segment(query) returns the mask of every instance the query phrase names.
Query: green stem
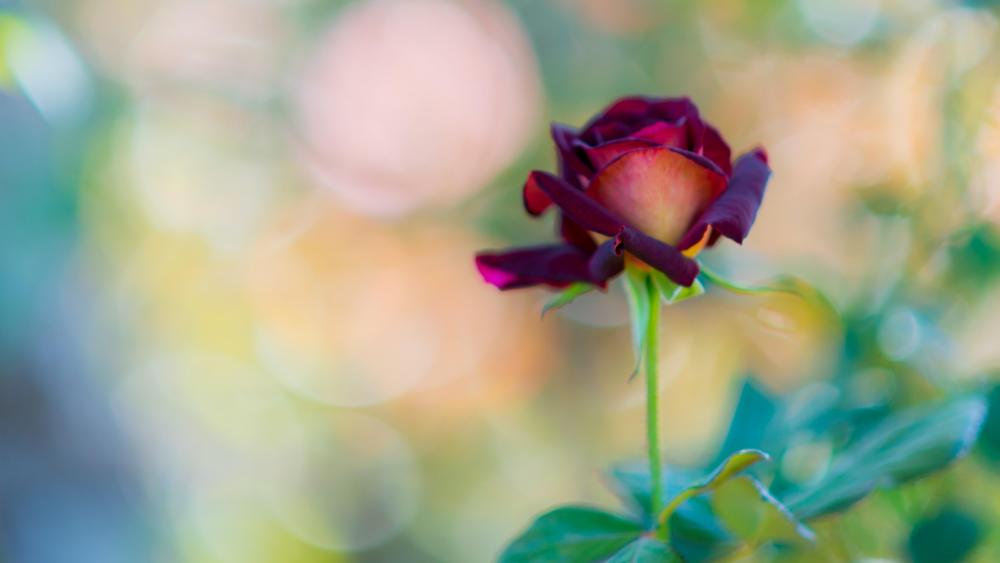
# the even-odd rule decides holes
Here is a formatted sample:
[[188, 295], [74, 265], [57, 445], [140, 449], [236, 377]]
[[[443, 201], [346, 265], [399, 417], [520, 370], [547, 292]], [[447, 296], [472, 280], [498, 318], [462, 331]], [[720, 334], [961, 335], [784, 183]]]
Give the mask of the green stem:
[[663, 479], [659, 443], [659, 414], [658, 399], [659, 395], [658, 380], [658, 328], [661, 304], [659, 293], [652, 279], [647, 278], [646, 282], [649, 299], [649, 316], [646, 328], [645, 347], [645, 366], [647, 387], [646, 392], [647, 406], [647, 445], [651, 479], [651, 512], [654, 516], [660, 513], [663, 496]]

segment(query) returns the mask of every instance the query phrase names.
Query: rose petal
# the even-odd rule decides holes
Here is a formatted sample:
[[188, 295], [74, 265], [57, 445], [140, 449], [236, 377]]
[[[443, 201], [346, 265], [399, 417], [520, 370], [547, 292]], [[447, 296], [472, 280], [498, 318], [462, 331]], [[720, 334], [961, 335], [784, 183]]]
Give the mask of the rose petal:
[[522, 199], [525, 210], [532, 216], [537, 216], [542, 214], [553, 202], [546, 193], [538, 186], [534, 174], [530, 174], [527, 179], [523, 187], [522, 194]]
[[698, 153], [702, 149], [705, 130], [705, 125], [701, 118], [697, 106], [687, 97], [671, 98], [657, 101], [653, 106], [650, 113], [662, 120], [674, 123], [680, 122], [683, 118], [687, 134], [686, 142], [678, 146]]
[[654, 141], [632, 138], [619, 139], [621, 140], [611, 141], [594, 147], [582, 146], [594, 170], [599, 171], [609, 163], [624, 154], [640, 148], [648, 148], [662, 146]]
[[603, 168], [591, 182], [587, 193], [607, 208], [613, 214], [623, 218], [632, 226], [657, 239], [670, 243], [679, 240], [692, 223], [725, 188], [726, 178], [717, 167], [708, 160], [688, 152], [670, 148], [646, 148], [627, 152]]
[[548, 173], [537, 171], [533, 171], [529, 180], [534, 182], [566, 215], [581, 227], [587, 230], [594, 231], [607, 236], [614, 236], [625, 223], [585, 193], [573, 187], [564, 181]]
[[749, 232], [761, 204], [771, 171], [767, 163], [767, 156], [763, 149], [757, 149], [742, 156], [736, 161], [728, 187], [709, 207], [683, 237], [678, 245], [680, 249], [685, 249], [697, 243], [704, 235], [705, 231], [710, 225], [717, 233], [741, 244]]
[[616, 239], [608, 239], [597, 248], [589, 260], [588, 267], [591, 277], [596, 283], [604, 283], [609, 279], [622, 271], [624, 267], [624, 258], [621, 252], [617, 250], [618, 243]]
[[625, 137], [634, 130], [634, 125], [628, 122], [616, 121], [610, 121], [596, 124], [588, 128], [581, 138], [588, 144], [595, 145]]
[[583, 128], [579, 137], [591, 146], [623, 138], [638, 130], [662, 120], [653, 114], [653, 110], [656, 100], [643, 97], [628, 97], [617, 100], [588, 122]]
[[657, 144], [662, 145], [682, 148], [686, 148], [687, 132], [687, 120], [683, 118], [679, 122], [675, 124], [659, 121], [645, 127], [629, 135], [630, 138], [652, 141]]
[[699, 117], [697, 107], [689, 97], [683, 96], [684, 97], [656, 99], [646, 101], [650, 104], [649, 113], [660, 119], [670, 121], [677, 121], [683, 118]]
[[561, 177], [574, 186], [581, 187], [580, 176], [589, 178], [593, 171], [581, 157], [580, 152], [574, 145], [579, 136], [573, 128], [557, 123], [553, 123], [550, 128], [550, 133], [556, 147]]
[[679, 154], [720, 175], [726, 176], [723, 170], [715, 163], [713, 161], [702, 155], [691, 151], [675, 147], [668, 147], [671, 151]]
[[565, 242], [582, 250], [588, 253], [592, 253], [598, 247], [590, 233], [569, 218], [565, 214], [561, 214], [559, 220], [559, 234]]
[[632, 118], [641, 117], [649, 113], [656, 103], [655, 100], [640, 96], [633, 96], [619, 99], [614, 102], [603, 111], [592, 123], [601, 122], [614, 119], [618, 120]]
[[594, 283], [589, 266], [590, 255], [576, 248], [566, 245], [547, 245], [510, 250], [506, 252], [476, 254], [476, 265], [484, 280], [502, 290], [519, 288], [542, 284], [554, 287], [563, 287], [575, 282], [589, 282]]
[[728, 176], [732, 174], [731, 153], [730, 148], [721, 135], [714, 127], [706, 124], [702, 154], [714, 163]]
[[699, 272], [699, 267], [697, 262], [683, 255], [677, 248], [655, 239], [631, 227], [624, 227], [614, 239], [616, 250], [620, 253], [623, 248], [650, 266], [664, 273], [675, 283], [688, 287], [693, 283]]

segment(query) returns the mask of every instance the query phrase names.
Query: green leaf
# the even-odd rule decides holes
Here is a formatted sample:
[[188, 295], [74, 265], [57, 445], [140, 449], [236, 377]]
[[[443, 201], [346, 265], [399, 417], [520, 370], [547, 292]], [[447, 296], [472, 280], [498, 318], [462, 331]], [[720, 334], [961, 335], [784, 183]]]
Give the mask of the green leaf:
[[761, 461], [767, 461], [771, 458], [764, 452], [758, 450], [748, 449], [739, 451], [731, 455], [710, 474], [700, 482], [690, 486], [674, 497], [659, 515], [658, 520], [661, 526], [665, 528], [672, 513], [687, 500], [693, 497], [713, 491], [728, 480], [753, 465]]
[[746, 285], [729, 280], [700, 264], [700, 275], [714, 285], [734, 293], [745, 295], [760, 295], [770, 293], [785, 293], [798, 296], [806, 302], [819, 308], [836, 317], [838, 313], [836, 308], [829, 299], [819, 289], [802, 279], [794, 276], [788, 275], [779, 276], [763, 285]]
[[[691, 563], [714, 560], [727, 554], [739, 547], [739, 542], [729, 534], [715, 516], [706, 497], [695, 497], [680, 505], [669, 518], [670, 545], [686, 562]], [[651, 527], [656, 517], [650, 513], [651, 483], [648, 464], [644, 462], [616, 465], [609, 472], [611, 488], [647, 527]], [[687, 469], [671, 467], [665, 470], [663, 480], [665, 485], [663, 502], [686, 489], [685, 485], [697, 479], [697, 474]]]
[[878, 487], [900, 484], [923, 476], [942, 468], [965, 453], [976, 439], [984, 419], [986, 410], [983, 398], [973, 397], [958, 400], [931, 408], [910, 409], [887, 419], [833, 458], [829, 471], [816, 483], [806, 488], [788, 492], [785, 503], [799, 519], [810, 519], [846, 509]]
[[974, 517], [957, 507], [948, 507], [929, 518], [918, 522], [911, 531], [907, 543], [907, 549], [913, 563], [948, 563], [966, 561], [968, 556], [982, 540], [984, 535], [980, 525]]
[[639, 538], [644, 531], [640, 523], [597, 508], [571, 506], [558, 508], [537, 518], [533, 524], [510, 544], [500, 557], [500, 563], [538, 562], [543, 563], [602, 561], [612, 556]]
[[671, 280], [664, 274], [654, 269], [650, 274], [650, 277], [657, 289], [663, 302], [669, 305], [675, 304], [696, 296], [702, 295], [705, 291], [704, 285], [697, 278], [691, 286], [687, 287], [677, 284]]
[[650, 302], [648, 286], [649, 280], [646, 272], [638, 268], [630, 267], [626, 264], [624, 279], [624, 287], [630, 312], [631, 330], [635, 362], [634, 368], [631, 374], [630, 379], [637, 375], [641, 366], [645, 349], [646, 333], [650, 312], [650, 307], [654, 305]]
[[989, 460], [995, 463], [1000, 462], [1000, 384], [996, 384], [987, 394], [988, 412], [983, 426], [978, 444], [981, 453]]
[[568, 287], [555, 295], [546, 302], [542, 309], [541, 314], [544, 317], [547, 312], [561, 308], [570, 303], [580, 296], [593, 290], [597, 287], [589, 283], [577, 282]]
[[633, 542], [606, 561], [608, 563], [684, 563], [669, 546], [669, 545], [653, 538], [644, 536]]
[[[637, 516], [645, 523], [652, 524], [655, 519], [650, 510], [652, 505], [651, 498], [651, 482], [648, 461], [617, 464], [608, 471], [609, 487], [623, 502], [630, 511]], [[663, 470], [664, 496], [661, 500], [661, 506], [670, 498], [684, 490], [686, 485], [697, 478], [698, 474], [686, 469], [672, 468]]]
[[756, 546], [768, 541], [791, 542], [813, 541], [816, 535], [797, 520], [791, 512], [783, 505], [757, 480], [748, 476], [741, 476], [722, 483], [712, 495], [712, 506], [716, 515], [728, 530], [752, 546]]
[[669, 541], [672, 548], [688, 563], [716, 560], [738, 549], [741, 543], [726, 530], [714, 512], [706, 496], [692, 498], [676, 509], [668, 521]]
[[724, 459], [727, 452], [750, 448], [764, 448], [767, 431], [777, 416], [779, 410], [779, 406], [775, 399], [747, 377], [742, 383], [733, 416], [726, 435], [719, 449], [716, 463], [721, 463]]

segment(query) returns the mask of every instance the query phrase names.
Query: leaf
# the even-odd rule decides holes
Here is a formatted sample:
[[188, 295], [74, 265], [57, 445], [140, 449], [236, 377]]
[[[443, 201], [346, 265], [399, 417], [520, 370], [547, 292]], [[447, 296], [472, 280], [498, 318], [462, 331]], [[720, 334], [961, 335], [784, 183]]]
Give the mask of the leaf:
[[731, 455], [710, 474], [700, 482], [690, 486], [674, 497], [659, 515], [658, 522], [665, 528], [671, 515], [679, 506], [692, 497], [710, 492], [714, 490], [731, 478], [751, 466], [761, 461], [767, 461], [771, 459], [766, 453], [759, 450], [748, 449], [739, 451]]
[[624, 286], [630, 312], [631, 330], [635, 362], [634, 368], [631, 374], [630, 379], [635, 377], [639, 372], [642, 362], [645, 348], [646, 332], [649, 319], [651, 303], [649, 295], [648, 282], [648, 275], [643, 270], [626, 265], [624, 278]]
[[[739, 543], [725, 530], [714, 514], [707, 500], [703, 497], [695, 497], [680, 505], [669, 518], [670, 545], [687, 563], [694, 563], [717, 559], [739, 547]], [[651, 487], [648, 464], [644, 462], [616, 465], [609, 472], [611, 488], [648, 528], [655, 522], [655, 516], [650, 513]], [[697, 479], [697, 474], [688, 469], [669, 468], [664, 471], [664, 501], [682, 492], [687, 484]]]
[[705, 277], [711, 284], [734, 293], [746, 295], [760, 295], [770, 293], [786, 293], [800, 297], [806, 302], [819, 308], [834, 317], [838, 316], [837, 309], [827, 297], [816, 287], [804, 280], [795, 276], [787, 275], [780, 276], [763, 285], [746, 285], [729, 280], [700, 264], [700, 275]]
[[593, 290], [597, 287], [592, 284], [582, 282], [578, 282], [571, 285], [548, 300], [542, 308], [541, 315], [544, 317], [549, 311], [558, 309], [570, 303], [580, 296]]
[[705, 293], [704, 285], [697, 278], [692, 285], [687, 287], [677, 284], [671, 280], [664, 274], [654, 269], [650, 274], [650, 277], [657, 289], [663, 302], [669, 305], [679, 303], [690, 298], [699, 296]]
[[907, 549], [913, 563], [945, 563], [966, 561], [967, 557], [983, 539], [983, 532], [979, 523], [973, 516], [956, 507], [948, 507], [929, 518], [918, 522], [911, 531], [907, 543]]
[[606, 562], [608, 563], [683, 563], [669, 545], [653, 538], [645, 536], [629, 544]]
[[[652, 524], [655, 516], [650, 513], [651, 501], [651, 482], [648, 461], [632, 463], [624, 463], [616, 465], [608, 471], [609, 487], [623, 502], [629, 510], [647, 524]], [[664, 505], [667, 500], [685, 489], [686, 484], [697, 478], [698, 474], [686, 469], [668, 468], [663, 471], [664, 494], [660, 504]]]
[[768, 428], [777, 417], [779, 406], [775, 399], [754, 383], [752, 379], [748, 378], [743, 381], [729, 428], [720, 448], [715, 463], [721, 463], [724, 459], [727, 452], [750, 448], [764, 448]]
[[931, 408], [910, 409], [887, 419], [833, 458], [829, 471], [814, 485], [787, 493], [785, 503], [799, 519], [810, 519], [846, 509], [878, 487], [896, 485], [921, 477], [944, 467], [949, 463], [965, 454], [977, 437], [984, 419], [986, 408], [982, 398], [974, 397], [958, 400]]
[[756, 546], [768, 541], [792, 542], [813, 541], [816, 535], [805, 526], [758, 481], [750, 476], [741, 476], [722, 483], [712, 495], [712, 506], [716, 515], [728, 530], [752, 546]]
[[988, 407], [988, 413], [982, 428], [978, 446], [981, 453], [988, 459], [995, 463], [1000, 461], [1000, 384], [993, 386], [987, 395]]
[[670, 531], [669, 542], [675, 551], [688, 563], [716, 560], [738, 549], [741, 543], [726, 530], [714, 512], [707, 498], [703, 496], [692, 498], [676, 509], [668, 521], [668, 527]]
[[571, 506], [558, 508], [540, 516], [518, 537], [509, 545], [499, 558], [500, 563], [539, 562], [585, 562], [605, 560], [638, 539], [644, 531], [642, 525], [635, 521], [597, 508]]

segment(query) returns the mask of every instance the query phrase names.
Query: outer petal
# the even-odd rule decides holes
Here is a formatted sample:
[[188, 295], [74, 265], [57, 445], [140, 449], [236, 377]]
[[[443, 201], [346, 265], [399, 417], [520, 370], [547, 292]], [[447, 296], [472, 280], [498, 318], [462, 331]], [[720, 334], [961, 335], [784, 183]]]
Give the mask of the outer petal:
[[566, 245], [549, 245], [517, 249], [498, 253], [481, 253], [476, 255], [476, 265], [484, 280], [502, 290], [511, 289], [543, 284], [555, 287], [562, 287], [575, 282], [602, 283], [603, 279], [595, 282], [591, 274], [589, 266], [590, 255], [574, 247]]
[[728, 176], [732, 174], [731, 153], [730, 148], [721, 135], [714, 127], [706, 124], [702, 154], [717, 165]]
[[600, 204], [585, 193], [575, 188], [564, 181], [548, 173], [533, 170], [531, 174], [535, 183], [571, 220], [584, 229], [613, 237], [624, 226], [624, 222], [613, 213], [604, 208]]
[[632, 96], [618, 99], [610, 105], [596, 118], [589, 125], [611, 120], [624, 120], [633, 119], [647, 115], [657, 102], [657, 100], [641, 96]]
[[[584, 151], [578, 140], [578, 134], [571, 127], [553, 122], [550, 128], [551, 136], [556, 147], [557, 158], [562, 179], [576, 188], [583, 189], [581, 178], [589, 179], [596, 169], [592, 168], [583, 158]], [[538, 187], [533, 177], [529, 176], [523, 187], [522, 198], [525, 209], [530, 215], [535, 216], [541, 215], [552, 203], [551, 199]]]
[[591, 257], [588, 263], [588, 268], [592, 279], [603, 284], [607, 280], [621, 272], [624, 268], [624, 258], [622, 253], [618, 249], [618, 242], [616, 238], [607, 240], [598, 247]]
[[591, 183], [587, 193], [602, 204], [611, 212], [652, 237], [668, 243], [673, 243], [680, 239], [692, 223], [725, 188], [726, 178], [717, 167], [702, 157], [678, 149], [658, 147], [634, 150], [623, 155], [603, 168]]
[[771, 173], [767, 160], [767, 156], [763, 149], [757, 149], [742, 156], [736, 161], [729, 184], [725, 192], [711, 205], [684, 236], [677, 246], [682, 249], [690, 248], [701, 240], [709, 226], [713, 227], [714, 231], [738, 243], [742, 243], [752, 227], [763, 198], [767, 182]]
[[580, 135], [571, 127], [553, 122], [550, 128], [551, 136], [556, 147], [561, 177], [574, 186], [581, 187], [580, 176], [588, 178], [592, 175], [593, 171], [581, 157], [579, 149], [574, 146]]
[[615, 245], [618, 252], [624, 249], [650, 266], [665, 273], [675, 283], [688, 287], [693, 283], [699, 272], [699, 267], [697, 262], [685, 256], [676, 248], [653, 238], [641, 232], [626, 226], [614, 239]]
[[560, 214], [559, 221], [559, 235], [566, 243], [576, 247], [588, 253], [592, 253], [598, 247], [590, 233], [564, 214]]
[[553, 202], [546, 193], [538, 186], [536, 176], [530, 173], [523, 187], [522, 194], [522, 199], [525, 209], [530, 215], [535, 216], [541, 215]]

